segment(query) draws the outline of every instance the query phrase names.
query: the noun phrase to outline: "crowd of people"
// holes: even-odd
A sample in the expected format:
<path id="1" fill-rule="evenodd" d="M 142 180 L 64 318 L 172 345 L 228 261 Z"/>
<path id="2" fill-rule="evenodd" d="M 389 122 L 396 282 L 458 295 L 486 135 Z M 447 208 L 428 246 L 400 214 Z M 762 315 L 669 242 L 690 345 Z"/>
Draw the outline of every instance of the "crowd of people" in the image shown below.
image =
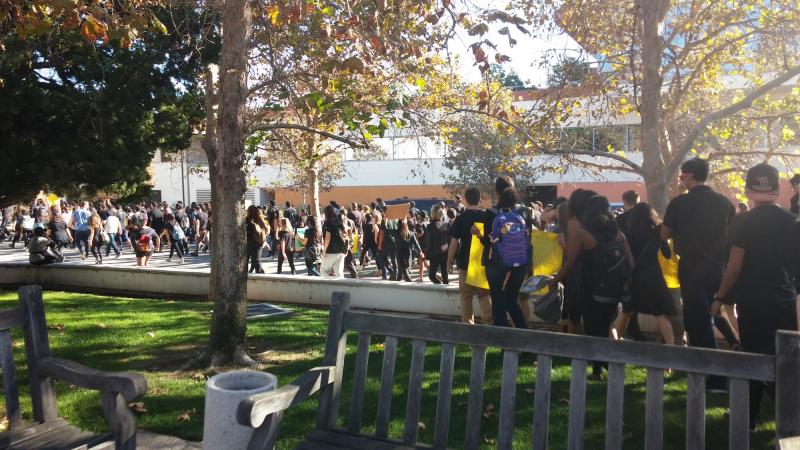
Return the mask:
<path id="1" fill-rule="evenodd" d="M 483 325 L 527 327 L 531 316 L 529 296 L 521 288 L 530 281 L 533 258 L 530 235 L 536 229 L 557 233 L 564 256 L 560 271 L 543 280 L 552 291 L 563 292 L 563 331 L 605 338 L 638 337 L 637 313 L 652 315 L 656 319 L 659 337 L 664 343 L 716 349 L 715 327 L 733 348 L 756 353 L 774 353 L 774 338 L 778 329 L 797 330 L 797 284 L 800 279 L 800 226 L 796 219 L 799 194 L 794 195 L 789 212 L 777 204 L 781 181 L 776 168 L 761 163 L 747 171 L 746 192 L 751 204 L 737 205 L 705 184 L 709 170 L 707 161 L 696 158 L 682 164 L 679 179 L 686 192 L 670 201 L 663 218 L 634 191 L 625 192 L 621 211 L 611 211 L 609 199 L 590 190 L 579 189 L 547 206 L 536 203 L 523 204 L 511 178 L 502 175 L 495 182 L 496 204 L 484 210 L 479 189 L 470 187 L 453 202 L 435 204 L 430 212 L 418 209 L 412 200 L 399 218 L 380 198 L 368 205 L 352 203 L 346 207 L 330 201 L 319 218 L 286 202 L 284 207 L 250 205 L 246 212 L 247 264 L 250 273 L 264 273 L 263 258 L 277 259 L 277 273 L 297 273 L 295 258 L 303 260 L 307 275 L 334 278 L 363 276 L 374 262 L 374 275 L 386 280 L 412 282 L 412 268 L 417 268 L 417 282 L 425 276 L 434 284 L 449 284 L 451 274 L 457 271 L 462 321 L 475 324 L 473 301 L 477 296 Z M 47 264 L 62 261 L 64 247 L 77 247 L 82 260 L 92 255 L 98 265 L 113 252 L 134 251 L 139 266 L 147 266 L 153 253 L 169 245 L 169 260 L 209 251 L 213 219 L 210 204 L 173 205 L 153 202 L 124 206 L 105 201 L 94 204 L 62 202 L 51 207 L 41 198 L 29 207 L 21 204 L 12 215 L 4 212 L 0 235 L 12 248 L 21 243 L 28 249 L 31 264 Z M 469 282 L 471 246 L 476 238 L 484 246 L 479 265 L 489 289 Z M 679 257 L 678 274 L 680 291 L 667 287 L 658 254 L 670 260 L 673 252 Z M 750 389 L 751 426 L 756 425 L 761 396 L 772 387 L 754 382 Z M 725 379 L 709 376 L 706 387 L 710 392 L 725 391 Z M 594 362 L 591 376 L 602 380 L 604 365 Z M 790 180 L 795 191 L 800 193 L 800 174 Z"/>

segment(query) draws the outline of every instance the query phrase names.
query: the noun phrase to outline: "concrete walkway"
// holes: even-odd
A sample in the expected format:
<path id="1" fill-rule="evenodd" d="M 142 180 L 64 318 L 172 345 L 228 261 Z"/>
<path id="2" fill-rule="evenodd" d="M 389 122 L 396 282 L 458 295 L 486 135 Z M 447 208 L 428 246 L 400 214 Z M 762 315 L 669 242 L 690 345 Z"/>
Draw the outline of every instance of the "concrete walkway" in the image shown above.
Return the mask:
<path id="1" fill-rule="evenodd" d="M 202 450 L 202 443 L 198 442 L 187 441 L 176 437 L 158 434 L 143 430 L 137 431 L 137 450 Z"/>
<path id="2" fill-rule="evenodd" d="M 168 269 L 174 271 L 182 271 L 210 273 L 210 253 L 201 253 L 197 256 L 186 256 L 184 264 L 175 256 L 169 261 L 169 248 L 165 248 L 159 253 L 154 253 L 150 261 L 149 267 L 159 269 Z M 21 242 L 13 249 L 9 248 L 10 243 L 4 240 L 0 245 L 0 263 L 28 263 L 28 254 Z M 119 258 L 115 258 L 113 251 L 107 258 L 103 252 L 103 264 L 96 267 L 136 268 L 135 254 L 126 246 Z M 77 249 L 64 249 L 63 253 L 66 258 L 62 264 L 71 265 L 96 266 L 94 257 L 90 253 L 87 259 L 82 260 Z M 374 262 L 370 262 L 366 267 L 357 266 L 359 277 L 370 280 L 381 280 Z M 265 254 L 262 258 L 263 269 L 268 274 L 277 274 L 277 258 L 267 258 Z M 308 277 L 303 256 L 298 256 L 295 260 L 296 276 L 301 277 Z M 423 275 L 423 282 L 418 282 L 419 278 L 418 268 L 411 268 L 413 284 L 421 284 L 434 285 L 428 280 L 427 271 Z M 287 261 L 283 261 L 283 275 L 290 275 L 290 269 Z M 458 277 L 456 272 L 450 278 L 450 285 L 458 286 Z M 190 248 L 190 253 L 194 251 L 193 244 Z"/>

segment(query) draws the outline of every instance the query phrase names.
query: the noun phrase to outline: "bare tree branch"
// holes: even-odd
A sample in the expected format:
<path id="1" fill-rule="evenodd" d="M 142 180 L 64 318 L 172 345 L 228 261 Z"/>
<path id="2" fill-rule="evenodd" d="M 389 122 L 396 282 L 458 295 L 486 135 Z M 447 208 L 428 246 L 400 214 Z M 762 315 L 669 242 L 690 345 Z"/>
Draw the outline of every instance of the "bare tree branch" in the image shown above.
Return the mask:
<path id="1" fill-rule="evenodd" d="M 751 92 L 742 99 L 724 108 L 708 114 L 703 117 L 684 139 L 680 147 L 673 156 L 672 160 L 669 164 L 665 173 L 670 174 L 675 173 L 686 156 L 690 151 L 696 140 L 706 130 L 707 126 L 723 118 L 730 116 L 750 107 L 757 100 L 779 86 L 800 74 L 800 65 L 797 65 Z"/>
<path id="2" fill-rule="evenodd" d="M 264 131 L 286 129 L 292 129 L 317 134 L 324 137 L 344 143 L 354 148 L 365 148 L 369 146 L 366 143 L 353 140 L 343 136 L 310 127 L 304 125 L 287 123 L 261 123 L 252 125 L 249 129 L 250 134 L 260 131 Z"/>

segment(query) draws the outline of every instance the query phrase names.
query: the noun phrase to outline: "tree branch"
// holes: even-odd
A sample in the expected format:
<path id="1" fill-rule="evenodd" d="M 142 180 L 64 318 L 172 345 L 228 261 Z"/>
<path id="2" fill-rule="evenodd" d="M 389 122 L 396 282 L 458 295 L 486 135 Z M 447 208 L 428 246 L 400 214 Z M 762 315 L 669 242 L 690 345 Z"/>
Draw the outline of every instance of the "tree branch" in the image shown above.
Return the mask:
<path id="1" fill-rule="evenodd" d="M 612 153 L 577 150 L 550 150 L 539 147 L 538 149 L 542 154 L 560 155 L 584 155 L 612 159 L 627 165 L 635 172 L 642 175 L 642 166 L 623 156 Z M 508 120 L 496 116 L 484 111 L 467 108 L 455 108 L 454 112 L 472 113 L 486 116 L 498 121 L 513 128 L 522 134 L 533 143 L 537 140 L 530 135 L 528 131 L 516 124 Z"/>
<path id="2" fill-rule="evenodd" d="M 680 147 L 674 155 L 670 163 L 667 168 L 666 174 L 674 174 L 688 153 L 689 153 L 697 138 L 706 130 L 707 126 L 723 118 L 730 116 L 750 107 L 757 100 L 779 86 L 800 74 L 800 64 L 785 72 L 751 92 L 742 99 L 726 107 L 711 113 L 705 115 L 689 133 L 684 139 Z"/>
<path id="3" fill-rule="evenodd" d="M 286 129 L 292 129 L 317 134 L 324 137 L 344 143 L 354 148 L 367 148 L 366 144 L 362 142 L 358 142 L 343 136 L 299 124 L 281 123 L 259 123 L 251 126 L 248 130 L 250 134 L 260 131 L 264 131 Z"/>

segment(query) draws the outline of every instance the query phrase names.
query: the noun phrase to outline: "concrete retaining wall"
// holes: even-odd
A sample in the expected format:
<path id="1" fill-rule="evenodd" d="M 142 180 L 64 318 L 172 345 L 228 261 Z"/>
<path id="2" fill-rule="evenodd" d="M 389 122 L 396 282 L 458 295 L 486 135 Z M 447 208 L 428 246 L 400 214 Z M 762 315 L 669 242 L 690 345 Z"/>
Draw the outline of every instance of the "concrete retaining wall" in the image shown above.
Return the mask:
<path id="1" fill-rule="evenodd" d="M 334 291 L 348 291 L 351 296 L 351 306 L 358 309 L 445 317 L 460 318 L 460 304 L 457 286 L 451 286 L 369 280 L 341 279 L 337 280 L 301 275 L 251 275 L 248 279 L 248 300 L 306 305 L 327 306 Z M 176 270 L 150 268 L 124 268 L 118 267 L 63 264 L 37 267 L 26 264 L 8 263 L 0 265 L 0 284 L 36 284 L 91 291 L 118 292 L 158 296 L 179 296 L 208 297 L 209 272 L 204 271 Z M 640 315 L 640 326 L 643 331 L 653 332 L 657 329 L 651 316 Z M 479 317 L 481 311 L 474 299 L 474 313 Z M 540 322 L 534 314 L 531 321 Z"/>

